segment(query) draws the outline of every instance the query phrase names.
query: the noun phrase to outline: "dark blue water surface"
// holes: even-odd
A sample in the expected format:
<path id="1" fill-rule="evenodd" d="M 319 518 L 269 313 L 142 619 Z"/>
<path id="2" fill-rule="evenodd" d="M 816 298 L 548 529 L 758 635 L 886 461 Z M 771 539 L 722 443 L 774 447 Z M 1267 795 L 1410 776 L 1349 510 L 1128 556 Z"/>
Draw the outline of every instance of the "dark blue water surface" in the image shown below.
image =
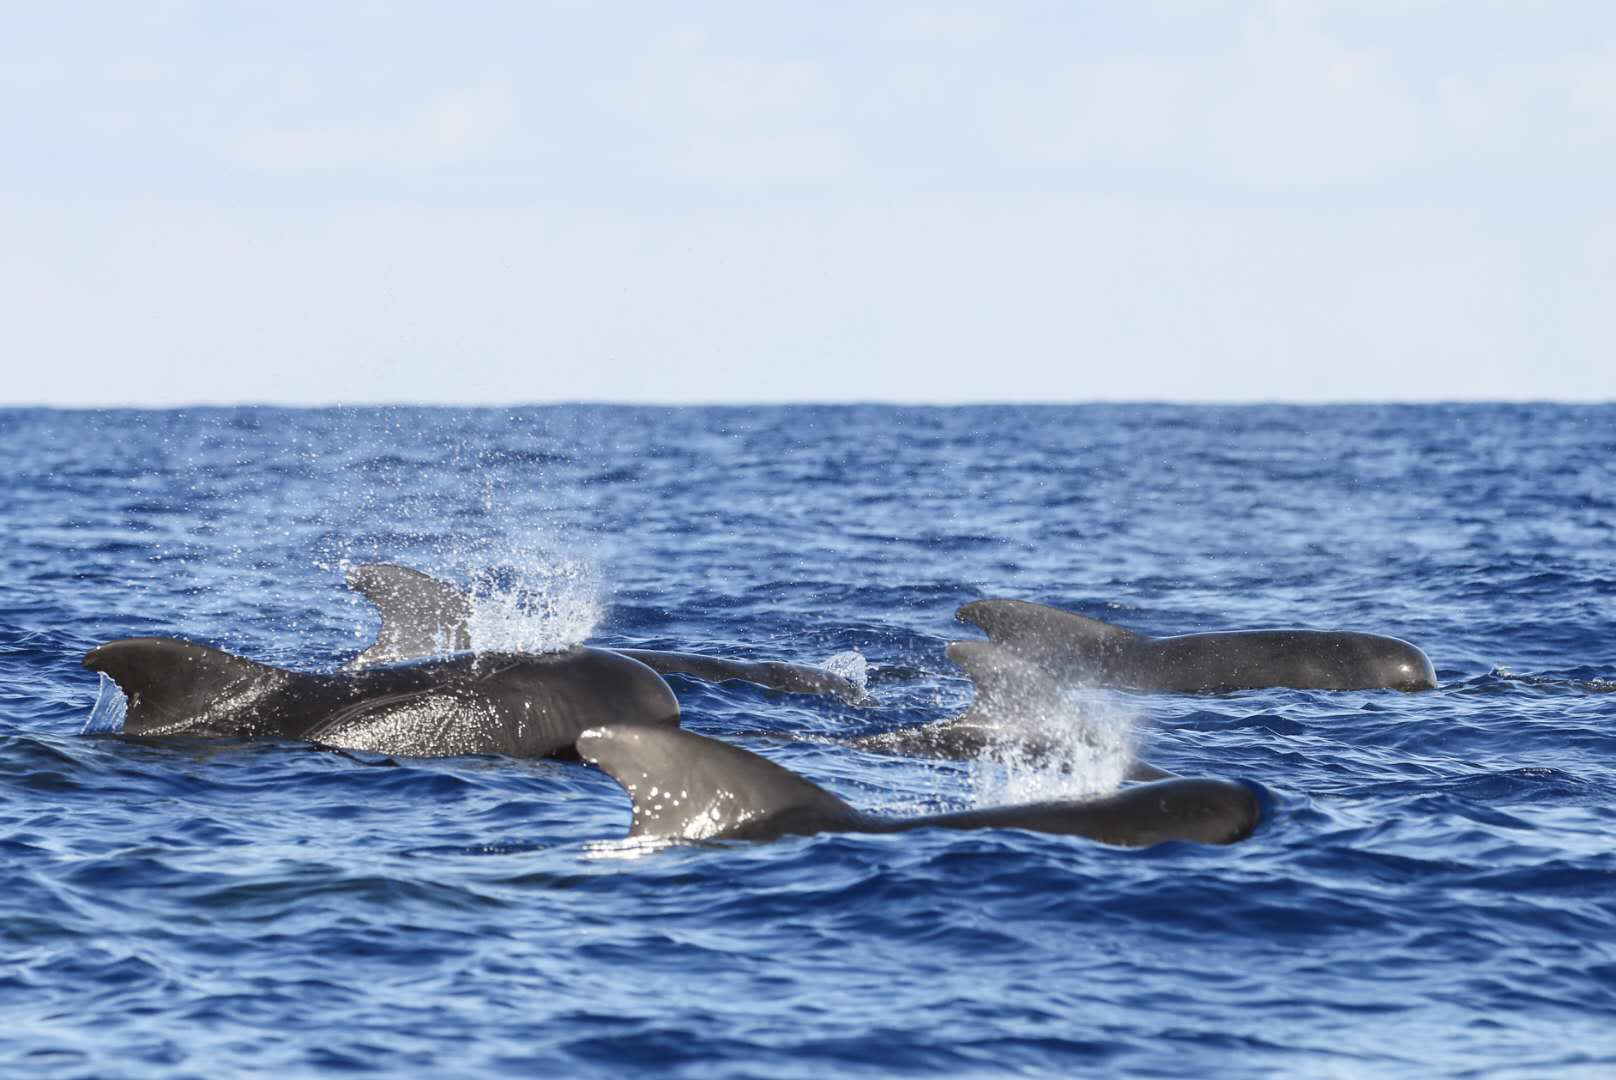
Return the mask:
<path id="1" fill-rule="evenodd" d="M 0 412 L 0 868 L 0 1073 L 6 1076 L 463 1075 L 891 1076 L 912 1074 L 1369 1075 L 1609 1075 L 1616 1053 L 1616 407 L 617 408 Z M 839 740 L 958 713 L 972 689 L 943 657 L 959 603 L 990 594 L 1048 601 L 1153 634 L 1282 624 L 1383 631 L 1421 644 L 1442 682 L 1433 693 L 1258 691 L 1199 697 L 1113 694 L 1088 706 L 1133 719 L 1146 758 L 1176 770 L 1254 780 L 1271 803 L 1257 836 L 1229 849 L 1175 843 L 1137 852 L 1019 831 L 823 837 L 645 851 L 623 845 L 630 803 L 609 777 L 581 765 L 493 758 L 395 759 L 288 744 L 158 743 L 85 732 L 99 684 L 78 662 L 95 643 L 136 634 L 184 636 L 287 667 L 330 671 L 365 644 L 376 617 L 341 584 L 346 562 L 401 561 L 478 587 L 484 644 L 523 646 L 570 637 L 814 663 L 854 650 L 869 661 L 873 707 L 673 678 L 690 729 L 748 744 L 865 807 L 911 813 L 1081 787 L 1090 777 L 876 756 Z"/>

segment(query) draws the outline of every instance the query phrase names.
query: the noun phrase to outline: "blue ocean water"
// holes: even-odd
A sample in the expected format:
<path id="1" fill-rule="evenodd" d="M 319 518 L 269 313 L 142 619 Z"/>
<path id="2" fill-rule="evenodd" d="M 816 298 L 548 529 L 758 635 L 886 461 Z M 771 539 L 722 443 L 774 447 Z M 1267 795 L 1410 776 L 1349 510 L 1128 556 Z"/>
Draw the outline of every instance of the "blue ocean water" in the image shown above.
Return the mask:
<path id="1" fill-rule="evenodd" d="M 1611 1075 L 1616 1054 L 1616 407 L 1501 406 L 898 408 L 893 407 L 0 411 L 0 870 L 0 1073 L 6 1076 L 483 1075 L 893 1076 L 898 1075 Z M 942 655 L 958 604 L 987 594 L 1043 600 L 1151 633 L 1278 625 L 1366 629 L 1410 638 L 1432 656 L 1442 686 L 1425 694 L 1271 690 L 1191 697 L 1112 693 L 1073 705 L 1129 730 L 1145 758 L 1178 771 L 1253 780 L 1269 801 L 1258 835 L 1229 849 L 1173 844 L 1137 852 L 1015 831 L 803 838 L 646 851 L 625 846 L 629 801 L 605 775 L 577 764 L 485 758 L 407 760 L 281 743 L 140 742 L 86 730 L 99 686 L 78 660 L 95 643 L 136 634 L 178 635 L 300 670 L 330 670 L 364 646 L 377 621 L 341 584 L 347 563 L 400 561 L 473 586 L 481 644 L 537 648 L 569 638 L 814 663 L 854 651 L 868 662 L 872 706 L 673 678 L 688 728 L 745 743 L 868 808 L 913 812 L 1074 791 L 1095 783 L 1078 757 L 1063 771 L 1002 762 L 928 762 L 855 751 L 844 739 L 958 713 L 972 690 Z"/>

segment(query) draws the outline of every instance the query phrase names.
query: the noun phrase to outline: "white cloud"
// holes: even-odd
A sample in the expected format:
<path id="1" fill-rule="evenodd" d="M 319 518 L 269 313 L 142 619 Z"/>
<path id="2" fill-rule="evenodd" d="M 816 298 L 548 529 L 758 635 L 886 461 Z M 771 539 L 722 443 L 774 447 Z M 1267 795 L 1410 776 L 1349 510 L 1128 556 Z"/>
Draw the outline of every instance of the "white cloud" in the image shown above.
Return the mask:
<path id="1" fill-rule="evenodd" d="M 1604 283 L 1616 279 L 1616 212 L 1368 209 L 1323 217 L 1304 210 L 1174 208 L 1104 199 L 1025 202 L 990 213 L 943 203 L 799 206 L 795 213 L 715 208 L 652 221 L 572 208 L 424 215 L 409 206 L 360 212 L 212 209 L 170 204 L 73 208 L 3 224 L 30 258 L 0 261 L 0 291 L 28 298 L 8 319 L 1 345 L 16 363 L 5 390 L 12 401 L 419 401 L 899 399 L 928 401 L 1159 398 L 1215 400 L 1616 397 Z M 1574 264 L 1558 259 L 1568 244 L 1586 249 Z"/>
<path id="2" fill-rule="evenodd" d="M 411 114 L 372 119 L 367 124 L 317 124 L 310 126 L 272 128 L 249 133 L 240 140 L 237 159 L 248 167 L 276 171 L 323 171 L 428 167 L 460 162 L 490 148 L 507 128 L 512 113 L 508 95 L 496 89 L 480 88 L 449 91 Z"/>
<path id="3" fill-rule="evenodd" d="M 303 171 L 339 169 L 381 160 L 384 144 L 369 132 L 329 128 L 281 128 L 249 134 L 240 141 L 239 160 L 251 168 L 278 171 Z"/>
<path id="4" fill-rule="evenodd" d="M 415 156 L 428 161 L 457 161 L 489 148 L 504 132 L 510 122 L 511 106 L 508 94 L 490 87 L 455 91 L 445 95 L 425 109 L 415 127 L 412 150 Z"/>
<path id="5" fill-rule="evenodd" d="M 727 183 L 756 183 L 776 181 L 811 181 L 831 179 L 844 174 L 844 149 L 836 137 L 820 134 L 777 134 L 753 137 L 700 136 L 690 140 L 676 159 L 679 168 L 686 176 Z"/>
<path id="6" fill-rule="evenodd" d="M 1418 103 L 1413 89 L 1399 80 L 1391 64 L 1371 50 L 1346 46 L 1291 20 L 1255 22 L 1232 66 L 1224 72 L 1230 90 L 1215 98 L 1210 123 L 1214 144 L 1230 173 L 1239 179 L 1268 184 L 1310 184 L 1347 182 L 1378 178 L 1408 163 L 1417 144 Z"/>

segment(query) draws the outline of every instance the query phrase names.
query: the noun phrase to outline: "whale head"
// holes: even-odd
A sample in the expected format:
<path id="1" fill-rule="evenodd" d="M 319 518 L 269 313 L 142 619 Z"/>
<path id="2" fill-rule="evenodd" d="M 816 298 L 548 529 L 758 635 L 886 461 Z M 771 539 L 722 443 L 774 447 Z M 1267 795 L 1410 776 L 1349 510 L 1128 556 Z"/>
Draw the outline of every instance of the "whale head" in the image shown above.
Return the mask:
<path id="1" fill-rule="evenodd" d="M 1375 661 L 1384 678 L 1383 685 L 1391 689 L 1408 692 L 1414 692 L 1435 689 L 1438 685 L 1434 668 L 1429 658 L 1421 649 L 1402 639 L 1386 637 L 1377 642 Z"/>

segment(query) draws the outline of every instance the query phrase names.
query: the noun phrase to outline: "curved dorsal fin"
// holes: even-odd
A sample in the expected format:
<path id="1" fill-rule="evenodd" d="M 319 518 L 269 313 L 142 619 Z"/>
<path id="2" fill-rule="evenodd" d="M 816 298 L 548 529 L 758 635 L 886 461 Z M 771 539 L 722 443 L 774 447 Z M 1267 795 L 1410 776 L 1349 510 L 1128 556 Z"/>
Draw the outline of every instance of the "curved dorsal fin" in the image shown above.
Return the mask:
<path id="1" fill-rule="evenodd" d="M 1062 683 L 1055 675 L 1040 665 L 993 641 L 968 640 L 950 643 L 945 650 L 947 657 L 969 677 L 975 690 L 975 700 L 965 716 L 979 719 L 1025 715 L 1056 706 L 1061 700 Z"/>
<path id="2" fill-rule="evenodd" d="M 350 670 L 382 663 L 470 649 L 471 602 L 453 585 L 407 567 L 391 564 L 363 564 L 347 570 L 346 583 L 376 606 L 382 619 L 376 642 L 345 666 Z"/>
<path id="3" fill-rule="evenodd" d="M 957 620 L 979 626 L 991 641 L 1034 654 L 1061 651 L 1091 652 L 1113 648 L 1139 638 L 1137 634 L 1118 626 L 1053 607 L 1027 601 L 1003 599 L 982 599 L 962 605 L 956 612 Z"/>
<path id="4" fill-rule="evenodd" d="M 582 759 L 597 765 L 623 787 L 633 800 L 633 823 L 629 836 L 694 840 L 725 838 L 766 839 L 793 832 L 812 832 L 856 819 L 856 812 L 843 801 L 796 774 L 748 750 L 669 726 L 612 725 L 589 729 L 578 737 L 576 747 Z"/>
<path id="5" fill-rule="evenodd" d="M 213 648 L 175 639 L 137 638 L 112 641 L 91 650 L 83 659 L 83 667 L 105 674 L 116 682 L 128 700 L 123 732 L 130 735 L 155 736 L 182 734 L 240 735 L 243 724 L 252 721 L 254 701 L 299 676 Z"/>

